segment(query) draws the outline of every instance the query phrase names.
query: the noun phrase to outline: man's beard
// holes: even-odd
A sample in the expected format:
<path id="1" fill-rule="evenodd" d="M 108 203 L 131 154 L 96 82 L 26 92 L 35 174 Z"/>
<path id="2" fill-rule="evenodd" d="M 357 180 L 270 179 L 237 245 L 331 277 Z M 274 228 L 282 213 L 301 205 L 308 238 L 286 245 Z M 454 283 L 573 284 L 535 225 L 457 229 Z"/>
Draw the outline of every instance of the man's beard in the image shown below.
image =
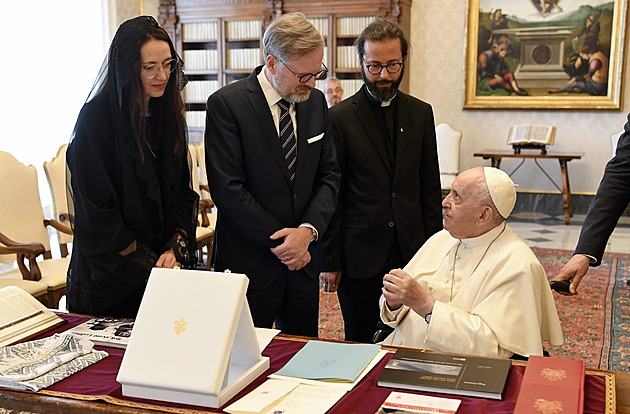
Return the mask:
<path id="1" fill-rule="evenodd" d="M 362 67 L 361 76 L 365 84 L 368 91 L 373 97 L 377 99 L 381 102 L 387 102 L 394 98 L 397 92 L 399 86 L 402 81 L 404 73 L 404 66 L 400 70 L 400 75 L 397 80 L 393 81 L 389 86 L 385 87 L 379 87 L 376 85 L 382 82 L 387 82 L 380 79 L 372 83 L 367 77 L 365 73 L 365 68 Z M 381 70 L 387 70 L 385 67 Z"/>
<path id="2" fill-rule="evenodd" d="M 301 84 L 291 91 L 284 85 L 279 76 L 273 76 L 271 82 L 273 86 L 276 90 L 283 98 L 289 102 L 294 103 L 298 103 L 306 101 L 310 96 L 311 91 L 313 88 L 305 84 Z"/>

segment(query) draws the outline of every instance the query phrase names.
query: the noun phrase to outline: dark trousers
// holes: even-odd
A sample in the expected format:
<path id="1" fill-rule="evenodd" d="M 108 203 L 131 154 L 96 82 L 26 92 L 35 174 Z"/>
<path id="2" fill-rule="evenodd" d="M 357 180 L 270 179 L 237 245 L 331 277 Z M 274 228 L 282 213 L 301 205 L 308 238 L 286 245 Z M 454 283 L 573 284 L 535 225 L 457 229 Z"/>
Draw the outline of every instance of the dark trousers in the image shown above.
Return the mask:
<path id="1" fill-rule="evenodd" d="M 274 321 L 277 328 L 286 334 L 314 337 L 318 337 L 319 297 L 319 287 L 318 280 L 310 278 L 302 271 L 292 272 L 286 271 L 265 288 L 256 290 L 249 288 L 247 292 L 247 298 L 255 327 L 272 328 Z"/>
<path id="2" fill-rule="evenodd" d="M 345 340 L 352 341 L 370 343 L 377 329 L 377 324 L 381 321 L 380 317 L 379 300 L 382 293 L 383 278 L 390 270 L 403 267 L 405 263 L 396 240 L 391 246 L 389 255 L 384 265 L 374 276 L 364 279 L 354 279 L 342 274 L 338 292 L 338 296 L 343 316 L 345 328 Z"/>

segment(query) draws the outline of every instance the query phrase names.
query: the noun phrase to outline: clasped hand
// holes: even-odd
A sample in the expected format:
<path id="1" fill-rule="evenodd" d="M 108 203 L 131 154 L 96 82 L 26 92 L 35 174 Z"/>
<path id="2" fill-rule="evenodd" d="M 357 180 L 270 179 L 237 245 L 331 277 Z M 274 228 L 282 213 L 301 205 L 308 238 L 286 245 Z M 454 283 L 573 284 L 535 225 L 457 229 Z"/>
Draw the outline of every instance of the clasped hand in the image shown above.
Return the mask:
<path id="1" fill-rule="evenodd" d="M 392 310 L 396 310 L 403 305 L 407 306 L 423 317 L 432 310 L 435 301 L 427 292 L 416 280 L 403 270 L 399 269 L 394 269 L 384 276 L 382 292 L 387 302 L 388 307 Z"/>
<path id="2" fill-rule="evenodd" d="M 159 268 L 178 268 L 182 265 L 177 261 L 176 257 L 172 248 L 161 254 L 155 266 Z"/>
<path id="3" fill-rule="evenodd" d="M 271 235 L 269 239 L 276 240 L 284 237 L 282 244 L 271 249 L 278 259 L 292 271 L 301 269 L 309 263 L 311 259 L 310 253 L 308 251 L 308 247 L 312 239 L 312 233 L 309 227 L 302 226 L 297 228 L 284 228 Z"/>

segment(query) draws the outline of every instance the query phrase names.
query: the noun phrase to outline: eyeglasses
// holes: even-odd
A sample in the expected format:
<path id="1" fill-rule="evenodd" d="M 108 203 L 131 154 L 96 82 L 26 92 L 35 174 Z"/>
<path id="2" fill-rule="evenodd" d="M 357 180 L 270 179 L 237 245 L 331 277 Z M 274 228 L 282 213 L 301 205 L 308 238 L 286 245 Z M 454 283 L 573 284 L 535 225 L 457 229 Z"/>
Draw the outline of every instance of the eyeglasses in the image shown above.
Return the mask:
<path id="1" fill-rule="evenodd" d="M 399 62 L 391 63 L 385 65 L 377 64 L 366 64 L 363 62 L 369 73 L 373 75 L 380 75 L 384 67 L 388 73 L 393 74 L 398 72 L 402 69 L 403 62 Z"/>
<path id="2" fill-rule="evenodd" d="M 142 70 L 146 77 L 150 79 L 157 77 L 160 72 L 160 69 L 163 69 L 165 73 L 170 73 L 174 71 L 178 67 L 179 63 L 177 59 L 171 59 L 159 64 L 149 64 L 142 67 Z"/>
<path id="3" fill-rule="evenodd" d="M 292 73 L 297 77 L 300 83 L 305 83 L 309 81 L 313 78 L 315 78 L 315 80 L 319 80 L 325 78 L 327 74 L 328 70 L 325 64 L 322 62 L 323 69 L 315 73 L 310 73 L 299 75 L 289 68 L 286 63 L 280 60 L 279 60 Z"/>

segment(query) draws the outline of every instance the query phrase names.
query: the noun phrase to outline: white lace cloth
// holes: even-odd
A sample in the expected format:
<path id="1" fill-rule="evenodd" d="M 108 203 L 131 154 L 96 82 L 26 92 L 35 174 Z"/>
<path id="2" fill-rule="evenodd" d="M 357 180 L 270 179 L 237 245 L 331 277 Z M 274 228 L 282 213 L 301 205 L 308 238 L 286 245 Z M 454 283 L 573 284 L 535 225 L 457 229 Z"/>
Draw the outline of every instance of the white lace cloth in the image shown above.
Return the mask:
<path id="1" fill-rule="evenodd" d="M 47 387 L 59 381 L 108 356 L 107 352 L 94 350 L 92 342 L 88 339 L 61 332 L 50 337 L 0 348 L 0 386 L 13 389 L 36 391 Z"/>

